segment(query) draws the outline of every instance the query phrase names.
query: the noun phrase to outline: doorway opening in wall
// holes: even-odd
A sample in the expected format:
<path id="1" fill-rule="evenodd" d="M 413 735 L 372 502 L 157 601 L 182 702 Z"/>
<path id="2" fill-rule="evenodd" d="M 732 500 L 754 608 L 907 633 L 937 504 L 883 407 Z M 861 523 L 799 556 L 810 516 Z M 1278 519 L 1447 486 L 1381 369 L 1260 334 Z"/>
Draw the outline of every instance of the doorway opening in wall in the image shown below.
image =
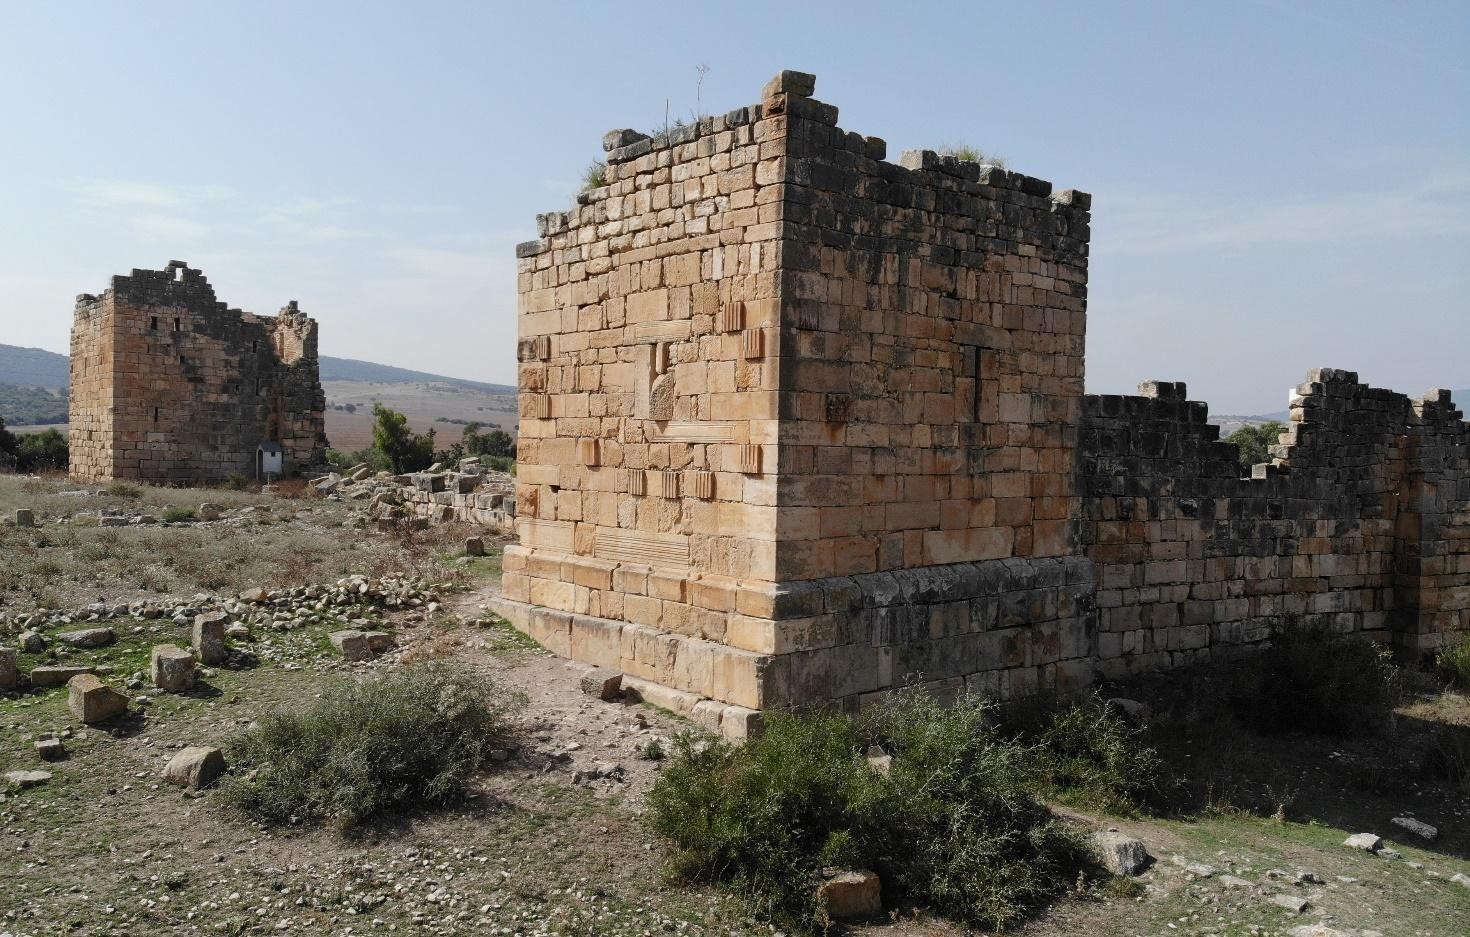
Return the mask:
<path id="1" fill-rule="evenodd" d="M 149 329 L 152 331 L 158 331 L 158 318 L 155 314 L 155 316 L 150 316 L 150 320 Z"/>

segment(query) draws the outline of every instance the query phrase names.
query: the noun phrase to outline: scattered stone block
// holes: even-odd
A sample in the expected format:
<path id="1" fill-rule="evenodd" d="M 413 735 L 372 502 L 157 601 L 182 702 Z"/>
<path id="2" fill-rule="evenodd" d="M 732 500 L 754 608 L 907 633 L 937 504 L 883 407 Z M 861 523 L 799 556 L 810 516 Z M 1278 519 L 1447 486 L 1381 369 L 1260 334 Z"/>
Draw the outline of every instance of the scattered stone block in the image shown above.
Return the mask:
<path id="1" fill-rule="evenodd" d="M 61 760 L 66 754 L 63 742 L 59 739 L 52 738 L 38 740 L 34 744 L 37 754 L 43 761 L 52 762 Z"/>
<path id="2" fill-rule="evenodd" d="M 67 684 L 69 693 L 68 704 L 71 711 L 78 720 L 89 725 L 119 717 L 127 712 L 129 698 L 101 681 L 96 675 L 88 673 L 72 677 Z"/>
<path id="3" fill-rule="evenodd" d="M 18 684 L 17 655 L 16 649 L 0 647 L 0 691 L 14 690 Z"/>
<path id="4" fill-rule="evenodd" d="M 22 790 L 40 785 L 49 781 L 53 777 L 50 772 L 38 770 L 18 770 L 6 772 L 5 779 L 13 787 Z"/>
<path id="5" fill-rule="evenodd" d="M 1350 933 L 1333 928 L 1320 923 L 1318 924 L 1304 925 L 1293 928 L 1288 932 L 1289 937 L 1353 937 Z M 1363 937 L 1376 932 L 1362 931 Z"/>
<path id="6" fill-rule="evenodd" d="M 1465 887 L 1470 888 L 1470 877 L 1463 873 L 1456 872 L 1450 879 L 1451 882 Z"/>
<path id="7" fill-rule="evenodd" d="M 99 517 L 99 527 L 121 527 L 129 525 L 129 518 L 119 515 L 103 515 Z"/>
<path id="8" fill-rule="evenodd" d="M 370 650 L 374 655 L 383 653 L 391 649 L 395 646 L 394 638 L 389 633 L 381 631 L 367 631 L 363 632 Z"/>
<path id="9" fill-rule="evenodd" d="M 15 524 L 19 527 L 32 527 L 35 523 L 33 510 L 22 508 L 15 511 Z"/>
<path id="10" fill-rule="evenodd" d="M 33 668 L 31 672 L 31 684 L 35 687 L 52 687 L 65 685 L 73 678 L 79 675 L 90 674 L 94 672 L 95 668 L 88 666 L 60 665 L 45 665 Z"/>
<path id="11" fill-rule="evenodd" d="M 18 639 L 21 650 L 27 653 L 39 653 L 45 650 L 49 643 L 44 635 L 34 630 L 28 630 L 21 633 Z"/>
<path id="12" fill-rule="evenodd" d="M 1345 846 L 1372 852 L 1377 852 L 1383 848 L 1383 840 L 1375 834 L 1369 833 L 1359 833 L 1348 837 L 1342 844 Z"/>
<path id="13" fill-rule="evenodd" d="M 817 887 L 817 900 L 831 919 L 838 921 L 851 921 L 872 918 L 882 913 L 881 880 L 876 873 L 864 870 L 852 871 L 835 871 L 828 875 L 824 873 L 825 880 Z"/>
<path id="14" fill-rule="evenodd" d="M 1151 710 L 1148 705 L 1140 701 L 1120 697 L 1108 699 L 1106 705 L 1122 714 L 1129 722 L 1140 723 L 1147 721 L 1151 714 Z"/>
<path id="15" fill-rule="evenodd" d="M 1102 863 L 1112 874 L 1122 876 L 1137 876 L 1147 869 L 1153 860 L 1145 845 L 1139 840 L 1117 831 L 1096 831 L 1092 836 L 1093 846 Z"/>
<path id="16" fill-rule="evenodd" d="M 167 692 L 184 692 L 192 687 L 195 679 L 196 661 L 193 654 L 172 644 L 153 646 L 151 654 L 151 676 L 154 686 Z"/>
<path id="17" fill-rule="evenodd" d="M 268 595 L 267 591 L 260 587 L 252 587 L 241 592 L 239 597 L 242 602 L 253 604 L 259 604 L 267 601 Z"/>
<path id="18" fill-rule="evenodd" d="M 248 626 L 242 623 L 237 622 L 229 625 L 224 632 L 227 639 L 240 640 L 248 640 L 251 636 L 251 632 Z"/>
<path id="19" fill-rule="evenodd" d="M 1292 894 L 1273 894 L 1267 899 L 1270 903 L 1296 914 L 1303 913 L 1309 906 L 1307 899 Z"/>
<path id="20" fill-rule="evenodd" d="M 594 667 L 583 672 L 579 681 L 582 692 L 602 700 L 609 701 L 617 699 L 620 694 L 623 674 L 606 668 Z"/>
<path id="21" fill-rule="evenodd" d="M 371 659 L 374 655 L 366 633 L 359 630 L 345 630 L 331 633 L 329 639 L 334 648 L 338 650 L 346 661 L 362 661 Z"/>
<path id="22" fill-rule="evenodd" d="M 1170 860 L 1176 865 L 1180 867 L 1188 874 L 1197 878 L 1208 878 L 1216 875 L 1216 869 L 1209 865 L 1192 861 L 1178 855 L 1173 855 Z"/>
<path id="23" fill-rule="evenodd" d="M 163 778 L 170 783 L 196 790 L 208 787 L 224 773 L 227 766 L 221 750 L 214 747 L 192 746 L 180 750 L 165 766 L 162 773 Z"/>
<path id="24" fill-rule="evenodd" d="M 228 647 L 225 637 L 225 630 L 229 621 L 228 615 L 222 612 L 195 615 L 191 644 L 199 662 L 207 666 L 216 665 L 224 662 L 228 655 Z"/>
<path id="25" fill-rule="evenodd" d="M 60 633 L 55 637 L 63 643 L 78 648 L 96 648 L 108 646 L 116 642 L 116 636 L 111 628 L 94 628 Z"/>
<path id="26" fill-rule="evenodd" d="M 1438 836 L 1438 829 L 1430 824 L 1408 817 L 1396 817 L 1391 820 L 1391 823 L 1427 841 L 1433 842 Z"/>
<path id="27" fill-rule="evenodd" d="M 1216 880 L 1224 887 L 1234 889 L 1250 888 L 1252 883 L 1244 879 L 1229 875 L 1222 875 Z"/>
<path id="28" fill-rule="evenodd" d="M 198 518 L 203 521 L 214 521 L 219 519 L 222 513 L 222 506 L 218 504 L 209 502 L 204 502 L 199 505 L 196 513 Z"/>
<path id="29" fill-rule="evenodd" d="M 467 556 L 483 556 L 485 553 L 484 540 L 480 537 L 472 536 L 465 539 L 464 544 L 464 554 Z"/>

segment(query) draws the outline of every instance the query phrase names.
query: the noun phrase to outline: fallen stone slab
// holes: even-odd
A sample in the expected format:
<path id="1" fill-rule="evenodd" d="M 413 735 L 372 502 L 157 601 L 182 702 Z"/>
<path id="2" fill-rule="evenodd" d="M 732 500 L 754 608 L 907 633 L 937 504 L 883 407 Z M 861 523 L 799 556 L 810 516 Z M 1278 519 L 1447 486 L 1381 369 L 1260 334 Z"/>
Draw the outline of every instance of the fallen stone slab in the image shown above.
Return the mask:
<path id="1" fill-rule="evenodd" d="M 225 637 L 225 630 L 229 622 L 229 616 L 224 611 L 195 615 L 191 644 L 198 661 L 206 666 L 223 663 L 228 658 L 228 647 Z"/>
<path id="2" fill-rule="evenodd" d="M 483 556 L 485 553 L 484 540 L 480 537 L 472 536 L 466 538 L 464 542 L 464 554 L 467 556 Z"/>
<path id="3" fill-rule="evenodd" d="M 34 654 L 43 652 L 49 643 L 44 635 L 34 630 L 28 630 L 21 633 L 18 638 L 20 649 L 25 652 Z"/>
<path id="4" fill-rule="evenodd" d="M 113 645 L 116 641 L 116 633 L 110 628 L 92 628 L 74 631 L 58 633 L 56 636 L 59 641 L 70 646 L 80 648 L 98 648 Z"/>
<path id="5" fill-rule="evenodd" d="M 1383 848 L 1383 840 L 1374 833 L 1358 833 L 1350 836 L 1343 842 L 1344 846 L 1372 852 L 1377 852 Z"/>
<path id="6" fill-rule="evenodd" d="M 1349 933 L 1319 923 L 1319 924 L 1304 925 L 1293 928 L 1288 932 L 1289 937 L 1353 937 Z"/>
<path id="7" fill-rule="evenodd" d="M 15 649 L 0 647 L 0 691 L 9 691 L 17 688 L 19 676 L 17 666 L 18 653 Z"/>
<path id="8" fill-rule="evenodd" d="M 622 673 L 605 668 L 597 667 L 592 667 L 583 672 L 578 682 L 583 693 L 605 701 L 609 701 L 617 699 L 621 693 Z"/>
<path id="9" fill-rule="evenodd" d="M 1181 867 L 1186 873 L 1199 878 L 1208 878 L 1216 875 L 1216 869 L 1209 865 L 1192 861 L 1175 854 L 1171 859 L 1174 865 Z"/>
<path id="10" fill-rule="evenodd" d="M 851 871 L 835 871 L 817 887 L 817 900 L 831 919 L 841 921 L 860 920 L 875 917 L 882 913 L 881 880 L 876 873 L 864 870 Z"/>
<path id="11" fill-rule="evenodd" d="M 1456 872 L 1450 879 L 1451 882 L 1465 887 L 1470 888 L 1470 877 L 1463 873 Z"/>
<path id="12" fill-rule="evenodd" d="M 169 760 L 162 772 L 163 778 L 170 783 L 196 790 L 208 787 L 225 772 L 227 766 L 220 748 L 201 746 L 191 746 L 181 750 Z"/>
<path id="13" fill-rule="evenodd" d="M 1135 876 L 1141 874 L 1151 864 L 1152 859 L 1145 845 L 1139 840 L 1117 831 L 1098 831 L 1091 836 L 1094 848 L 1105 868 L 1116 876 Z"/>
<path id="14" fill-rule="evenodd" d="M 267 591 L 260 587 L 253 587 L 243 591 L 239 595 L 239 599 L 243 602 L 254 604 L 264 603 L 268 597 Z"/>
<path id="15" fill-rule="evenodd" d="M 1230 875 L 1221 875 L 1217 880 L 1223 887 L 1235 889 L 1252 887 L 1253 882 Z"/>
<path id="16" fill-rule="evenodd" d="M 15 523 L 17 527 L 30 527 L 34 526 L 34 513 L 32 509 L 21 508 L 15 510 Z"/>
<path id="17" fill-rule="evenodd" d="M 196 661 L 193 654 L 172 644 L 166 644 L 153 647 L 151 653 L 151 678 L 154 686 L 167 692 L 184 692 L 193 687 L 196 671 Z"/>
<path id="18" fill-rule="evenodd" d="M 74 716 L 80 721 L 88 725 L 119 717 L 127 712 L 129 698 L 101 681 L 96 675 L 88 673 L 72 677 L 67 684 L 69 693 L 68 704 Z"/>
<path id="19" fill-rule="evenodd" d="M 112 515 L 103 515 L 99 517 L 99 527 L 121 527 L 129 525 L 129 520 L 126 516 Z"/>
<path id="20" fill-rule="evenodd" d="M 32 687 L 51 687 L 65 685 L 73 678 L 79 675 L 94 673 L 96 668 L 89 666 L 55 665 L 46 665 L 33 668 L 30 676 Z"/>
<path id="21" fill-rule="evenodd" d="M 36 741 L 34 746 L 39 757 L 44 761 L 52 762 L 61 760 L 66 754 L 64 745 L 60 739 L 50 738 Z"/>
<path id="22" fill-rule="evenodd" d="M 36 770 L 20 770 L 7 772 L 4 776 L 8 784 L 19 789 L 25 789 L 37 786 L 48 782 L 52 777 L 51 772 Z"/>
<path id="23" fill-rule="evenodd" d="M 365 631 L 363 633 L 373 654 L 380 654 L 392 649 L 395 645 L 394 638 L 389 633 L 380 631 Z"/>
<path id="24" fill-rule="evenodd" d="M 1438 835 L 1438 829 L 1430 824 L 1408 817 L 1393 817 L 1391 823 L 1427 841 L 1434 841 Z"/>
<path id="25" fill-rule="evenodd" d="M 216 503 L 205 502 L 200 504 L 196 513 L 198 518 L 203 521 L 213 521 L 218 520 L 222 513 L 222 506 Z"/>

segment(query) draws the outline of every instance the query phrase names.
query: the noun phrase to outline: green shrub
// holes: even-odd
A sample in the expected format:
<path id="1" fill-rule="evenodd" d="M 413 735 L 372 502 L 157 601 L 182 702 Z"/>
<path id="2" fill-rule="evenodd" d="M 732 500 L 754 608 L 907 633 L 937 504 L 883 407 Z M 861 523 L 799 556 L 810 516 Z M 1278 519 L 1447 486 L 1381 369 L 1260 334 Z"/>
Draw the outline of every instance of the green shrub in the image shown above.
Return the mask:
<path id="1" fill-rule="evenodd" d="M 999 735 L 986 704 L 968 697 L 946 706 L 921 693 L 906 690 L 861 719 L 831 713 L 771 715 L 765 734 L 738 749 L 720 742 L 701 746 L 686 736 L 677 740 L 675 756 L 650 795 L 653 826 L 676 846 L 675 871 L 682 877 L 726 883 L 745 895 L 758 912 L 789 925 L 809 929 L 824 923 L 813 893 L 821 867 L 832 865 L 874 869 L 882 879 L 887 903 L 912 903 L 979 927 L 1004 928 L 1064 889 L 1087 860 L 1078 839 L 1031 795 L 1027 748 Z M 864 755 L 874 745 L 892 757 L 886 772 L 874 769 Z"/>
<path id="2" fill-rule="evenodd" d="M 1422 775 L 1433 780 L 1444 782 L 1470 793 L 1470 728 L 1457 725 L 1441 725 L 1431 737 L 1420 764 Z"/>
<path id="3" fill-rule="evenodd" d="M 593 160 L 583 169 L 581 191 L 589 191 L 606 185 L 606 163 L 602 160 Z"/>
<path id="4" fill-rule="evenodd" d="M 233 745 L 236 771 L 220 791 L 224 802 L 267 822 L 331 822 L 347 828 L 382 812 L 410 804 L 436 806 L 461 798 L 468 780 L 487 763 L 490 751 L 503 746 L 507 733 L 507 702 L 482 678 L 435 665 L 419 665 L 360 680 L 341 680 L 329 685 L 313 705 L 271 713 Z"/>
<path id="5" fill-rule="evenodd" d="M 1022 740 L 1035 745 L 1031 769 L 1039 789 L 1047 796 L 1090 809 L 1128 814 L 1159 805 L 1162 792 L 1162 760 L 1146 740 L 1147 729 L 1132 726 L 1119 712 L 1093 697 L 1082 700 L 1055 701 L 1033 709 L 1016 723 Z"/>
<path id="6" fill-rule="evenodd" d="M 968 144 L 944 145 L 937 151 L 940 156 L 952 157 L 962 161 L 993 165 L 1001 169 L 1007 169 L 1006 160 L 1002 157 L 985 153 L 978 147 Z"/>
<path id="7" fill-rule="evenodd" d="M 1374 728 L 1384 722 L 1400 698 L 1400 677 L 1387 648 L 1357 634 L 1341 634 L 1323 628 L 1290 626 L 1275 635 L 1267 649 L 1222 668 L 1225 695 L 1232 713 L 1253 730 L 1267 735 L 1295 731 L 1340 735 Z"/>
<path id="8" fill-rule="evenodd" d="M 236 491 L 243 491 L 250 487 L 249 479 L 241 473 L 235 472 L 229 474 L 224 484 L 225 489 Z"/>
<path id="9" fill-rule="evenodd" d="M 194 509 L 172 506 L 165 508 L 161 516 L 165 522 L 177 522 L 194 520 L 196 516 Z"/>
<path id="10" fill-rule="evenodd" d="M 1452 684 L 1461 688 L 1470 689 L 1470 636 L 1441 652 L 1436 659 L 1436 667 L 1440 674 Z"/>
<path id="11" fill-rule="evenodd" d="M 122 482 L 114 482 L 105 490 L 105 494 L 114 498 L 135 499 L 141 497 L 142 493 L 141 489 L 136 486 Z"/>

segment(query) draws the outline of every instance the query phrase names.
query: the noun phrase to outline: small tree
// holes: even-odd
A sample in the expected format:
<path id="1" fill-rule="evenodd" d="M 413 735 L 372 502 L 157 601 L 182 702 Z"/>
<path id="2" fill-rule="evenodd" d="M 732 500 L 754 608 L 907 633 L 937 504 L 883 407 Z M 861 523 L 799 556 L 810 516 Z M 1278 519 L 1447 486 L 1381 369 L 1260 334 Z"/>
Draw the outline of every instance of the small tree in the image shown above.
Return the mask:
<path id="1" fill-rule="evenodd" d="M 0 417 L 0 467 L 14 467 L 18 456 L 16 437 L 6 429 L 3 417 Z"/>
<path id="2" fill-rule="evenodd" d="M 17 469 L 25 472 L 48 471 L 65 471 L 69 465 L 69 447 L 67 438 L 55 429 L 49 429 L 43 432 L 28 434 L 19 437 L 17 449 Z"/>
<path id="3" fill-rule="evenodd" d="M 1270 461 L 1270 447 L 1277 445 L 1279 435 L 1286 432 L 1287 427 L 1278 421 L 1270 421 L 1257 426 L 1243 426 L 1231 434 L 1226 441 L 1237 446 L 1239 463 L 1243 471 L 1249 471 L 1253 465 Z"/>
<path id="4" fill-rule="evenodd" d="M 425 434 L 416 434 L 409 428 L 406 416 L 379 403 L 375 403 L 373 409 L 374 422 L 373 431 L 373 445 L 384 457 L 395 474 L 422 470 L 432 463 L 434 450 L 434 432 L 432 428 Z"/>

